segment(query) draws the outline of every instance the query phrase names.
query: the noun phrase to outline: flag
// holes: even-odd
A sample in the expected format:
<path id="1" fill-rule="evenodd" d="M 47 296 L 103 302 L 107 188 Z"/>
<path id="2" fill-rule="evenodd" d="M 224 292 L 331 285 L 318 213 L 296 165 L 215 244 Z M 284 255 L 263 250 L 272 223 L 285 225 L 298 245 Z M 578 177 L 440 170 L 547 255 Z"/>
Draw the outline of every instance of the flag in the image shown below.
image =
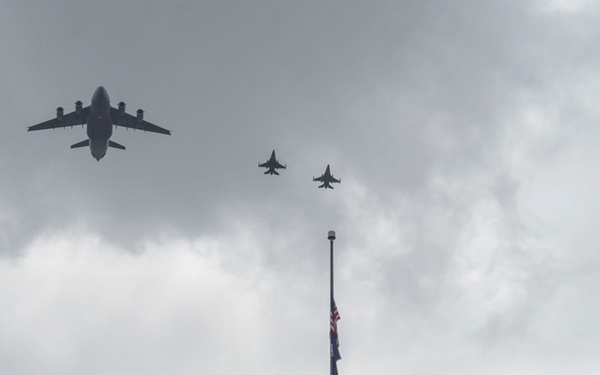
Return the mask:
<path id="1" fill-rule="evenodd" d="M 331 299 L 330 320 L 330 346 L 331 368 L 331 375 L 337 375 L 337 368 L 336 361 L 342 358 L 341 357 L 339 351 L 339 342 L 337 330 L 337 322 L 340 318 L 333 296 Z"/>

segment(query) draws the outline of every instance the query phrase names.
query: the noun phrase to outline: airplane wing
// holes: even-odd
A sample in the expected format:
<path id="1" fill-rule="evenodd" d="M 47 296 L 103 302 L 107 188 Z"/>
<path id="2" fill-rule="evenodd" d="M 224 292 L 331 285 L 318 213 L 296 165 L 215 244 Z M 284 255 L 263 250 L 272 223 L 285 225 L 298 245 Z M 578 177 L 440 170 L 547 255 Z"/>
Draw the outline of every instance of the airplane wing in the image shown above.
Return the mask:
<path id="1" fill-rule="evenodd" d="M 342 181 L 339 179 L 334 178 L 336 177 L 331 176 L 331 181 L 329 182 L 334 183 L 339 183 Z"/>
<path id="2" fill-rule="evenodd" d="M 264 162 L 266 163 L 261 163 L 263 164 L 259 163 L 258 166 L 258 167 L 262 167 L 266 168 L 270 167 L 268 166 L 268 162 Z"/>
<path id="3" fill-rule="evenodd" d="M 276 160 L 275 168 L 278 169 L 286 169 L 286 166 L 285 166 L 281 164 L 277 161 Z"/>
<path id="4" fill-rule="evenodd" d="M 75 111 L 62 116 L 61 121 L 56 118 L 31 126 L 26 129 L 29 131 L 44 130 L 49 129 L 70 127 L 85 124 L 89 114 L 90 106 L 82 108 L 80 114 L 77 114 Z"/>
<path id="5" fill-rule="evenodd" d="M 114 119 L 118 119 L 114 124 L 115 126 L 119 126 L 127 128 L 131 128 L 135 130 L 139 130 L 157 133 L 171 135 L 171 131 L 143 120 L 140 123 L 137 118 L 127 113 L 120 115 L 118 109 L 111 107 L 111 117 Z"/>
<path id="6" fill-rule="evenodd" d="M 319 176 L 321 177 L 313 177 L 313 181 L 317 181 L 324 182 L 324 175 Z"/>

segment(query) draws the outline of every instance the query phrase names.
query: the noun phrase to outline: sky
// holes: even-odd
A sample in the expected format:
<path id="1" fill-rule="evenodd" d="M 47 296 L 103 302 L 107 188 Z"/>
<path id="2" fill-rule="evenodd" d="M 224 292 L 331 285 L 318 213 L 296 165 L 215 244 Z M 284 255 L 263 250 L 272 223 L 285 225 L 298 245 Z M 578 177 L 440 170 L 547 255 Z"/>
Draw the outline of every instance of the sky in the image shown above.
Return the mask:
<path id="1" fill-rule="evenodd" d="M 520 374 L 600 374 L 600 301 L 600 235 L 599 108 L 596 100 L 600 95 L 600 2 L 594 0 L 318 1 L 77 1 L 3 0 L 0 15 L 0 99 L 3 121 L 0 151 L 0 367 L 7 374 L 115 375 L 204 374 L 312 374 L 329 372 L 329 230 L 335 230 L 335 298 L 339 312 L 340 374 Z M 143 107 L 146 120 L 173 131 L 172 136 L 115 129 L 112 140 L 128 147 L 126 151 L 112 149 L 97 163 L 86 148 L 71 150 L 69 146 L 87 138 L 83 128 L 27 133 L 26 127 L 53 118 L 59 105 L 71 112 L 77 99 L 88 104 L 96 87 L 105 86 L 113 104 L 124 100 L 129 114 Z M 264 175 L 256 163 L 266 161 L 273 149 L 288 168 L 279 176 Z M 332 190 L 318 189 L 312 177 L 322 174 L 327 164 L 342 182 Z"/>

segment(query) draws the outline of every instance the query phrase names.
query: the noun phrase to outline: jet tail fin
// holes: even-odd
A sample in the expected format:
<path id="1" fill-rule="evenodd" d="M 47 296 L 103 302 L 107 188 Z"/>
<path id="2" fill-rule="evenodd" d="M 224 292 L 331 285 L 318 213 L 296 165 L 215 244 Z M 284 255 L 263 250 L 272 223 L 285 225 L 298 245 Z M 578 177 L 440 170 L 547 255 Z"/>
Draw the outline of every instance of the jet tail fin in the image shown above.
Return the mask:
<path id="1" fill-rule="evenodd" d="M 70 147 L 71 149 L 83 147 L 89 146 L 89 139 L 87 139 L 85 140 L 80 142 L 72 145 Z"/>
<path id="2" fill-rule="evenodd" d="M 110 140 L 109 141 L 109 147 L 115 148 L 123 150 L 127 149 L 123 146 L 117 143 Z"/>

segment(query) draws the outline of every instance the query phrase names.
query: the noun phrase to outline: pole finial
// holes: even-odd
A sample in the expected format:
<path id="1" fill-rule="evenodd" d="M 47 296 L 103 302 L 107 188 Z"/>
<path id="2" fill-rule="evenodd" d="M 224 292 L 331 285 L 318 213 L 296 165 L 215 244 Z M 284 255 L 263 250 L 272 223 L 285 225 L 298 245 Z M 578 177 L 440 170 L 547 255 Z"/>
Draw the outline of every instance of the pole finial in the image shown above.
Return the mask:
<path id="1" fill-rule="evenodd" d="M 335 240 L 336 238 L 336 236 L 335 231 L 330 231 L 328 232 L 328 236 L 327 238 L 331 241 Z"/>

